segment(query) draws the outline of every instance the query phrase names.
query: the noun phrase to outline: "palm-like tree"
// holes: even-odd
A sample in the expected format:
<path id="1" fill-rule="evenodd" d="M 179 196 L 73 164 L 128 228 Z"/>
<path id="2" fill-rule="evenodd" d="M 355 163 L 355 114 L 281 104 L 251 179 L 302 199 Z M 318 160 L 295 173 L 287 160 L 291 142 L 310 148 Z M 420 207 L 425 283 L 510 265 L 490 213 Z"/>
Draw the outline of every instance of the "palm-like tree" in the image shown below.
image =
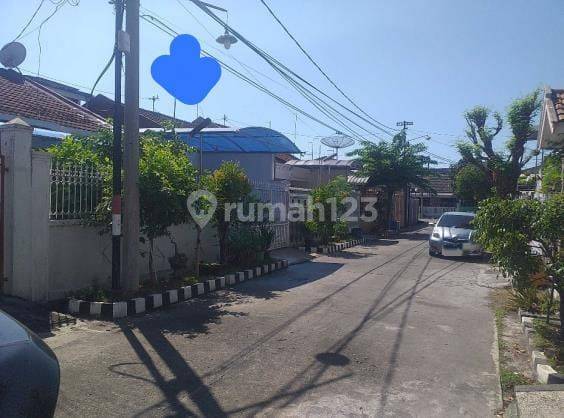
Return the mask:
<path id="1" fill-rule="evenodd" d="M 369 185 L 381 187 L 385 191 L 386 201 L 386 208 L 388 222 L 392 221 L 392 203 L 393 195 L 396 191 L 405 190 L 408 186 L 413 185 L 432 191 L 430 184 L 427 178 L 430 172 L 429 165 L 437 163 L 428 156 L 423 154 L 427 148 L 425 144 L 421 143 L 412 144 L 407 140 L 405 130 L 394 136 L 391 142 L 382 141 L 375 143 L 368 141 L 361 141 L 361 147 L 347 155 L 354 157 L 361 167 L 360 174 L 369 177 Z"/>

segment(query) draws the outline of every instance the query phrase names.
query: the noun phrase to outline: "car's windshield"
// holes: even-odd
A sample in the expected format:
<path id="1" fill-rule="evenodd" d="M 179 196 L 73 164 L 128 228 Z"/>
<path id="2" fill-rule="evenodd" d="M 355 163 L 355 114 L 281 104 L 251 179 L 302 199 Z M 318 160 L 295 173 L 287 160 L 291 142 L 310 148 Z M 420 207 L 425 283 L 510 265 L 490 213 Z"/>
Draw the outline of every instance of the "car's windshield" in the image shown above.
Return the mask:
<path id="1" fill-rule="evenodd" d="M 450 227 L 471 229 L 470 223 L 474 218 L 474 216 L 468 215 L 449 214 L 441 216 L 437 225 L 437 226 L 446 227 Z"/>

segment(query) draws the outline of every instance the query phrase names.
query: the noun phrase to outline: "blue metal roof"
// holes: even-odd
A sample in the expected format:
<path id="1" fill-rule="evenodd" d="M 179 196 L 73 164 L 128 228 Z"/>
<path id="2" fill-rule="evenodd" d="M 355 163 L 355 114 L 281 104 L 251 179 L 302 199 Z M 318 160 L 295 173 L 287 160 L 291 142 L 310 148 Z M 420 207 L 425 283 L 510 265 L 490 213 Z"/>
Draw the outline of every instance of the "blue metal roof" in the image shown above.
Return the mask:
<path id="1" fill-rule="evenodd" d="M 197 134 L 192 138 L 189 137 L 189 133 L 178 133 L 179 137 L 190 146 L 199 149 L 201 134 L 203 143 L 202 152 L 225 153 L 288 153 L 292 154 L 301 152 L 292 141 L 282 134 L 269 128 L 259 127 L 248 127 L 233 131 L 223 131 L 208 132 L 204 131 Z"/>

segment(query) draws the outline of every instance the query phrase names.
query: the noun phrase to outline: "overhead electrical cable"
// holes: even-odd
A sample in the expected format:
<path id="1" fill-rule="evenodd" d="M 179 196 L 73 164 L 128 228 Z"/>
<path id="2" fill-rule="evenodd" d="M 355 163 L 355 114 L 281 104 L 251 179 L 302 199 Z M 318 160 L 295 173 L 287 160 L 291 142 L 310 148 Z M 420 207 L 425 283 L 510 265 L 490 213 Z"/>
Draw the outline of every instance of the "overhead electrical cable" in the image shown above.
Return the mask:
<path id="1" fill-rule="evenodd" d="M 387 134 L 393 135 L 385 129 L 378 125 L 344 105 L 311 83 L 283 64 L 278 60 L 258 47 L 230 26 L 209 9 L 204 3 L 198 0 L 190 0 L 213 19 L 240 40 L 270 65 L 274 68 L 285 71 L 292 76 L 298 79 L 302 83 L 313 89 L 343 109 L 349 112 L 366 123 Z"/>
<path id="2" fill-rule="evenodd" d="M 260 0 L 261 2 L 272 16 L 308 59 L 319 71 L 343 97 L 345 97 L 354 107 L 371 120 L 376 123 L 385 128 L 393 131 L 397 131 L 397 128 L 392 128 L 380 122 L 374 118 L 362 109 L 358 104 L 338 86 L 320 66 L 305 49 L 300 43 L 292 34 L 284 24 L 278 17 L 264 0 Z"/>
<path id="3" fill-rule="evenodd" d="M 367 130 L 350 118 L 334 108 L 322 99 L 297 82 L 289 75 L 282 70 L 275 66 L 271 66 L 297 90 L 299 94 L 311 103 L 328 118 L 340 126 L 339 130 L 345 130 L 358 139 L 362 139 L 362 136 L 352 129 L 335 115 L 335 112 L 357 126 L 364 130 L 369 134 L 374 135 L 373 133 Z M 145 19 L 149 18 L 152 24 L 157 27 L 162 26 L 167 33 L 172 36 L 173 33 L 177 33 L 177 31 L 162 21 L 162 20 L 150 15 L 142 15 L 141 17 Z M 321 101 L 321 104 L 315 101 Z M 260 84 L 257 80 L 254 81 Z M 327 110 L 326 106 L 329 107 Z M 266 89 L 263 85 L 262 87 Z"/>
<path id="4" fill-rule="evenodd" d="M 46 0 L 41 0 L 38 6 L 35 10 L 30 18 L 18 34 L 14 39 L 13 42 L 17 41 L 31 24 L 37 15 L 43 5 L 45 1 Z"/>
<path id="5" fill-rule="evenodd" d="M 305 111 L 269 90 L 269 89 L 256 82 L 243 74 L 222 60 L 204 50 L 201 51 L 204 55 L 212 57 L 218 61 L 222 67 L 226 69 L 229 72 L 251 85 L 257 89 L 274 98 L 286 106 L 306 117 L 333 131 L 338 131 L 339 129 L 325 122 Z M 155 20 L 146 15 L 142 15 L 141 18 L 163 32 L 172 37 L 177 36 L 178 32 L 170 28 L 161 27 Z"/>

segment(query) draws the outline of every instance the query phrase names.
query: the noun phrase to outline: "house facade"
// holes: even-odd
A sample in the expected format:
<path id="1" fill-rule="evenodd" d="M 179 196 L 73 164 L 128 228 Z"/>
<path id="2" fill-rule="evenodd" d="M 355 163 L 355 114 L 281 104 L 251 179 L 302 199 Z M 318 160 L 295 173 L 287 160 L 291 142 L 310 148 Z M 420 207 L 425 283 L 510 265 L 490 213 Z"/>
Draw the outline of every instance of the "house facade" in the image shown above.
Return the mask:
<path id="1" fill-rule="evenodd" d="M 564 173 L 564 157 L 561 156 L 564 149 L 564 89 L 557 89 L 547 88 L 545 91 L 541 112 L 539 128 L 537 138 L 537 148 L 541 157 L 541 167 L 537 177 L 535 192 L 534 194 L 536 198 L 544 199 L 546 197 L 542 187 L 543 172 L 542 168 L 547 157 L 552 154 L 552 159 L 557 158 L 560 154 L 561 165 L 561 179 Z M 560 191 L 564 191 L 564 181 L 561 180 L 561 184 Z"/>
<path id="2" fill-rule="evenodd" d="M 411 196 L 419 200 L 420 214 L 421 218 L 435 219 L 439 218 L 444 212 L 453 211 L 457 209 L 458 203 L 458 199 L 454 193 L 454 183 L 453 170 L 450 168 L 432 168 L 430 175 L 426 177 L 429 182 L 431 187 L 434 191 L 417 188 L 412 188 Z"/>

